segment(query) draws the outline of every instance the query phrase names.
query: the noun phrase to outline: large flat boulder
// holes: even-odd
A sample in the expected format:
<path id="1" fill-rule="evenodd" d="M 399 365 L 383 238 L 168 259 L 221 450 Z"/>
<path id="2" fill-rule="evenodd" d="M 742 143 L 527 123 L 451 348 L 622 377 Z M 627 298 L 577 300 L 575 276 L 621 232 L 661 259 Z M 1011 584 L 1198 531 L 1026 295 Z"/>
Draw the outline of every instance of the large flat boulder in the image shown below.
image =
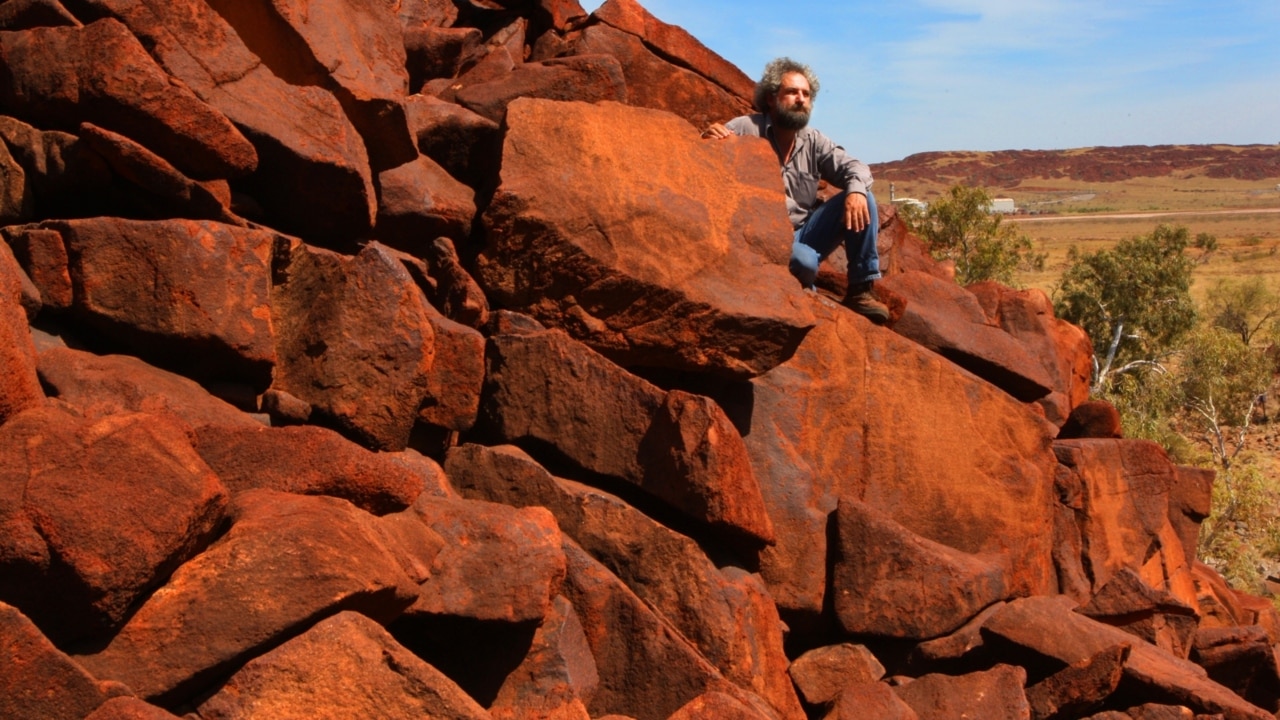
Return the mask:
<path id="1" fill-rule="evenodd" d="M 920 720 L 948 720 L 952 718 L 980 718 L 992 720 L 1031 720 L 1031 709 L 1023 690 L 1027 672 L 1022 667 L 998 664 L 989 670 L 955 676 L 942 674 L 929 674 L 894 688 L 894 692 L 915 711 Z"/>
<path id="2" fill-rule="evenodd" d="M 761 571 L 780 607 L 812 616 L 821 615 L 830 555 L 827 543 L 828 520 L 842 496 L 858 500 L 915 536 L 997 562 L 1013 596 L 1056 590 L 1051 552 L 1054 509 L 1053 473 L 1056 462 L 1049 446 L 1054 428 L 1021 402 L 924 348 L 845 310 L 815 299 L 814 312 L 821 319 L 791 360 L 752 382 L 750 426 L 744 436 L 776 534 L 776 544 L 763 552 Z"/>
<path id="3" fill-rule="evenodd" d="M 40 352 L 37 368 L 40 382 L 48 389 L 49 395 L 78 409 L 82 415 L 93 416 L 129 412 L 137 412 L 174 417 L 192 428 L 213 424 L 228 428 L 262 428 L 262 423 L 253 416 L 214 396 L 193 380 L 148 364 L 134 356 L 120 354 L 100 355 L 59 345 Z"/>
<path id="4" fill-rule="evenodd" d="M 177 570 L 160 591 L 151 596 L 102 650 L 76 657 L 96 677 L 121 681 L 141 696 L 167 705 L 189 701 L 212 682 L 277 644 L 299 629 L 340 610 L 355 610 L 381 622 L 389 622 L 417 598 L 418 576 L 407 574 L 402 545 L 393 542 L 392 526 L 340 499 L 286 494 L 268 490 L 250 490 L 235 496 L 229 509 L 231 529 L 212 546 Z"/>
<path id="5" fill-rule="evenodd" d="M 406 509 L 422 493 L 425 483 L 423 477 L 406 466 L 391 454 L 373 452 L 328 429 L 314 426 L 267 427 L 256 423 L 252 426 L 211 424 L 196 428 L 192 433 L 195 449 L 233 494 L 256 487 L 303 495 L 325 495 L 342 498 L 371 513 L 379 515 Z"/>
<path id="6" fill-rule="evenodd" d="M 294 84 L 315 84 L 330 90 L 342 105 L 345 113 L 360 133 L 369 152 L 370 163 L 375 171 L 396 167 L 417 155 L 401 103 L 409 88 L 402 26 L 386 4 L 375 0 L 274 0 L 255 4 L 220 4 L 220 10 L 248 45 L 277 75 Z"/>
<path id="7" fill-rule="evenodd" d="M 691 518 L 720 531 L 768 542 L 774 535 L 742 438 L 717 404 L 705 397 L 677 390 L 667 392 L 626 371 L 557 329 L 523 334 L 498 334 L 490 338 L 487 355 L 488 368 L 479 429 L 500 442 L 549 446 L 587 472 L 607 476 L 635 486 Z"/>
<path id="8" fill-rule="evenodd" d="M 358 612 L 344 611 L 319 622 L 294 639 L 254 659 L 236 672 L 215 694 L 199 704 L 200 717 L 210 720 L 226 718 L 253 718 L 335 720 L 360 717 L 411 720 L 427 717 L 454 720 L 489 720 L 490 715 L 449 678 L 402 646 L 379 624 Z"/>
<path id="9" fill-rule="evenodd" d="M 682 28 L 660 20 L 634 0 L 608 0 L 593 12 L 593 19 L 642 39 L 658 55 L 665 58 L 675 66 L 688 68 L 737 97 L 749 108 L 756 83 L 740 69 L 711 50 Z"/>
<path id="10" fill-rule="evenodd" d="M 1018 340 L 1002 329 L 991 324 L 973 294 L 952 282 L 918 271 L 892 275 L 876 285 L 906 300 L 905 309 L 890 323 L 893 330 L 936 352 L 1025 402 L 1041 399 L 1054 389 L 1053 382 L 1040 360 L 1029 353 Z"/>
<path id="11" fill-rule="evenodd" d="M 626 83 L 617 61 L 611 55 L 595 54 L 517 64 L 509 71 L 486 81 L 468 85 L 456 93 L 456 102 L 481 116 L 494 122 L 501 123 L 505 118 L 508 105 L 518 98 L 539 98 L 544 100 L 595 102 L 606 100 L 620 102 L 626 100 Z"/>
<path id="12" fill-rule="evenodd" d="M 926 639 L 954 631 L 986 607 L 1008 596 L 1009 586 L 998 560 L 972 555 L 920 537 L 855 499 L 844 499 L 836 509 L 837 544 L 831 589 L 835 612 L 842 628 L 850 634 L 901 638 Z"/>
<path id="13" fill-rule="evenodd" d="M 764 142 L 744 139 L 715 143 L 699 141 L 697 130 L 673 114 L 610 103 L 588 104 L 519 99 L 509 105 L 500 187 L 484 216 L 489 238 L 477 261 L 478 280 L 496 303 L 532 315 L 548 326 L 561 327 L 620 364 L 673 368 L 741 378 L 761 374 L 788 358 L 813 323 L 800 287 L 785 268 L 793 233 L 786 218 L 775 158 Z M 567 156 L 581 159 L 569 175 L 555 170 Z"/>
<path id="14" fill-rule="evenodd" d="M 1006 648 L 1013 647 L 1030 654 L 1022 657 L 1024 663 L 1055 661 L 1063 667 L 1080 663 L 1117 645 L 1130 644 L 1131 650 L 1124 664 L 1124 683 L 1129 684 L 1128 697 L 1137 704 L 1144 702 L 1176 702 L 1202 714 L 1220 713 L 1229 720 L 1273 720 L 1273 714 L 1251 704 L 1227 688 L 1211 680 L 1202 668 L 1186 660 L 1178 658 L 1117 628 L 1094 621 L 1074 611 L 1075 604 L 1065 596 L 1021 598 L 1000 608 L 983 625 L 983 634 L 995 638 Z"/>
<path id="15" fill-rule="evenodd" d="M 610 2 L 601 6 L 595 17 L 607 19 L 605 23 L 588 26 L 570 44 L 572 51 L 579 56 L 598 55 L 616 58 L 625 84 L 625 101 L 630 105 L 666 111 L 682 117 L 700 130 L 715 122 L 720 122 L 751 112 L 750 99 L 754 83 L 748 80 L 745 96 L 726 89 L 698 72 L 703 68 L 691 68 L 666 53 L 666 48 L 656 46 L 649 36 L 637 34 L 633 29 L 642 32 L 653 31 L 653 39 L 674 41 L 673 46 L 682 43 L 673 35 L 684 31 L 658 21 L 633 2 L 620 3 Z M 719 58 L 689 38 L 690 42 L 672 49 L 696 51 L 704 59 Z M 640 27 L 614 27 L 607 20 L 617 20 L 619 25 Z M 628 4 L 629 10 L 617 11 Z M 636 12 L 629 17 L 624 17 L 632 10 Z"/>
<path id="16" fill-rule="evenodd" d="M 418 599 L 409 610 L 410 615 L 454 616 L 489 622 L 516 623 L 541 621 L 547 614 L 564 578 L 566 561 L 561 547 L 562 536 L 553 516 L 543 507 L 517 508 L 502 504 L 470 499 L 434 497 L 424 493 L 409 511 L 445 541 L 430 567 L 430 576 L 422 583 Z"/>
<path id="17" fill-rule="evenodd" d="M 0 598 L 19 607 L 59 643 L 103 635 L 120 626 L 138 601 L 162 583 L 178 566 L 204 549 L 221 523 L 229 497 L 223 485 L 192 448 L 181 427 L 157 415 L 126 413 L 84 419 L 53 405 L 29 409 L 0 427 L 0 527 Z"/>
<path id="18" fill-rule="evenodd" d="M 1077 561 L 1091 584 L 1091 592 L 1096 594 L 1121 570 L 1132 571 L 1151 588 L 1164 592 L 1191 609 L 1198 608 L 1196 589 L 1180 534 L 1170 519 L 1181 511 L 1171 508 L 1171 493 L 1179 484 L 1180 472 L 1161 447 L 1150 441 L 1122 439 L 1080 439 L 1055 441 L 1054 450 L 1066 473 L 1066 478 L 1078 493 L 1080 507 L 1076 514 L 1076 523 L 1081 543 L 1081 554 Z"/>
<path id="19" fill-rule="evenodd" d="M 237 380 L 264 386 L 276 356 L 270 306 L 272 248 L 279 235 L 271 230 L 246 228 L 209 221 L 183 220 L 143 221 L 103 217 L 50 222 L 10 230 L 14 234 L 38 234 L 42 242 L 56 245 L 60 239 L 67 262 L 65 273 L 71 287 L 70 314 L 78 321 L 111 337 L 112 343 L 156 364 L 200 379 Z M 48 267 L 32 278 L 39 283 L 47 278 L 56 282 L 52 294 L 59 297 L 58 274 Z M 57 255 L 53 247 L 45 255 Z"/>
<path id="20" fill-rule="evenodd" d="M 1088 400 L 1092 368 L 1092 343 L 1083 329 L 1055 316 L 1051 299 L 1042 291 L 1035 289 L 1016 290 L 992 281 L 972 284 L 966 288 L 977 298 L 989 320 L 1018 340 L 1027 352 L 1040 361 L 1049 376 L 1053 391 L 1049 397 L 1040 401 L 1051 421 L 1060 424 L 1067 418 L 1072 410 Z"/>

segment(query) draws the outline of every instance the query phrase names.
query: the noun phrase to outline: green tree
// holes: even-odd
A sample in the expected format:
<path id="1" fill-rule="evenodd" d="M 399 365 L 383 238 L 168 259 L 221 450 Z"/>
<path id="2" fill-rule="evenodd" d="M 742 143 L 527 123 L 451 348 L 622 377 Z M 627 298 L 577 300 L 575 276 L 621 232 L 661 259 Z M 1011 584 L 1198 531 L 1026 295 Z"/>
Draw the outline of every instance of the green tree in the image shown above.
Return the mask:
<path id="1" fill-rule="evenodd" d="M 1068 252 L 1068 265 L 1054 292 L 1056 315 L 1082 327 L 1092 340 L 1094 348 L 1094 393 L 1100 395 L 1108 389 L 1116 376 L 1144 369 L 1159 368 L 1183 336 L 1196 325 L 1196 311 L 1189 292 L 1193 262 L 1182 254 L 1188 243 L 1187 228 L 1160 225 L 1150 234 L 1120 241 L 1114 248 L 1081 254 L 1075 247 Z"/>
<path id="2" fill-rule="evenodd" d="M 1259 592 L 1266 561 L 1280 556 L 1280 484 L 1247 458 L 1226 471 L 1218 470 L 1212 490 L 1212 513 L 1201 525 L 1197 553 L 1200 559 L 1216 569 L 1234 587 L 1251 592 Z"/>
<path id="3" fill-rule="evenodd" d="M 1211 513 L 1202 526 L 1198 554 L 1235 586 L 1256 592 L 1264 560 L 1280 551 L 1280 484 L 1257 465 L 1255 456 L 1246 451 L 1253 415 L 1260 396 L 1272 382 L 1272 363 L 1262 348 L 1249 346 L 1233 331 L 1207 322 L 1188 336 L 1179 354 L 1176 371 L 1186 427 L 1197 433 L 1207 446 L 1217 473 L 1213 490 Z"/>
<path id="4" fill-rule="evenodd" d="M 1213 456 L 1215 464 L 1222 470 L 1230 470 L 1235 459 L 1244 448 L 1257 403 L 1272 381 L 1272 363 L 1261 349 L 1251 347 L 1231 332 L 1219 326 L 1200 327 L 1189 336 L 1182 350 L 1178 368 L 1184 408 L 1190 415 L 1189 422 L 1199 429 Z"/>
<path id="5" fill-rule="evenodd" d="M 1214 325 L 1227 330 L 1239 337 L 1246 345 L 1252 344 L 1256 336 L 1271 328 L 1280 316 L 1280 296 L 1271 290 L 1260 276 L 1255 276 L 1242 281 L 1221 280 L 1208 293 L 1206 314 Z"/>
<path id="6" fill-rule="evenodd" d="M 931 203 L 923 213 L 909 213 L 903 217 L 912 230 L 924 240 L 934 258 L 954 261 L 957 282 L 964 285 L 984 280 L 994 280 L 1010 285 L 1014 284 L 1014 273 L 1022 267 L 1043 268 L 1045 255 L 1032 253 L 1032 241 L 1018 233 L 1015 227 L 1004 223 L 1000 214 L 990 212 L 992 200 L 985 190 L 956 184 L 941 198 Z"/>

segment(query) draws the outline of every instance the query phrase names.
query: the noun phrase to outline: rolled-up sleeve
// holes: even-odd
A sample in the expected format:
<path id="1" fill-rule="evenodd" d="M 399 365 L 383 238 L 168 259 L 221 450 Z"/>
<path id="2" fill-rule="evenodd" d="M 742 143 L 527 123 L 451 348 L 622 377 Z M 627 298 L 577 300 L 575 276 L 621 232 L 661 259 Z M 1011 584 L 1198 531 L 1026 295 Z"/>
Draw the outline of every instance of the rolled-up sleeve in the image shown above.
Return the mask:
<path id="1" fill-rule="evenodd" d="M 866 195 L 873 183 L 873 179 L 868 165 L 850 155 L 841 147 L 821 133 L 815 133 L 815 156 L 818 162 L 819 175 L 830 184 L 841 189 Z"/>

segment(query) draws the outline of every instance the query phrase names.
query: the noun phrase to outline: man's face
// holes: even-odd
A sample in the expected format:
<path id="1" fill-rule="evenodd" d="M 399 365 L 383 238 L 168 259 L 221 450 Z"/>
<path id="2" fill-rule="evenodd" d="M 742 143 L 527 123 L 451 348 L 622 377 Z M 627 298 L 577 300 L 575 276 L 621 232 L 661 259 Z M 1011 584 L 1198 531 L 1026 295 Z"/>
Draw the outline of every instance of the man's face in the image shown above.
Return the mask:
<path id="1" fill-rule="evenodd" d="M 785 129 L 798 130 L 807 126 L 812 108 L 810 85 L 803 74 L 796 72 L 783 74 L 779 89 L 773 97 L 772 108 L 774 121 Z"/>

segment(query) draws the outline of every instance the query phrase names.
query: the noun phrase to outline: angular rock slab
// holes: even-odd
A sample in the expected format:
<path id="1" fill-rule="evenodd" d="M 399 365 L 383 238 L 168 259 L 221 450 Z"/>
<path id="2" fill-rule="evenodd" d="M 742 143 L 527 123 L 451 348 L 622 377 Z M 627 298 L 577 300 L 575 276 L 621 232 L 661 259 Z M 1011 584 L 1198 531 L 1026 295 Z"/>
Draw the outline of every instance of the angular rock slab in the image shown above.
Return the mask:
<path id="1" fill-rule="evenodd" d="M 272 248 L 279 235 L 269 230 L 244 228 L 210 221 L 182 220 L 144 221 L 92 217 L 84 220 L 52 221 L 11 230 L 15 234 L 40 234 L 43 243 L 57 243 L 45 231 L 53 231 L 61 238 L 68 261 L 67 272 L 73 292 L 70 309 L 74 317 L 108 334 L 140 356 L 202 378 L 235 379 L 262 385 L 276 360 L 270 305 Z M 54 278 L 51 272 L 40 276 Z"/>
<path id="2" fill-rule="evenodd" d="M 1089 569 L 1093 592 L 1098 592 L 1119 571 L 1126 568 L 1133 571 L 1151 588 L 1164 591 L 1192 609 L 1198 608 L 1194 583 L 1179 533 L 1170 519 L 1181 513 L 1180 507 L 1171 507 L 1171 494 L 1179 484 L 1180 473 L 1162 448 L 1151 441 L 1119 439 L 1058 440 L 1053 446 L 1057 457 L 1079 488 L 1082 508 L 1076 515 L 1083 550 L 1080 562 Z"/>
<path id="3" fill-rule="evenodd" d="M 952 632 L 988 606 L 1007 597 L 1008 585 L 1000 564 L 920 537 L 864 504 L 852 499 L 843 499 L 836 510 L 838 542 L 832 584 L 835 612 L 842 628 L 849 633 L 901 638 L 926 639 Z"/>
<path id="4" fill-rule="evenodd" d="M 830 712 L 822 716 L 823 720 L 861 720 L 865 718 L 875 718 L 879 720 L 920 720 L 914 709 L 900 698 L 889 685 L 882 683 L 863 683 L 849 686 L 839 696 Z"/>
<path id="5" fill-rule="evenodd" d="M 599 684 L 599 674 L 580 621 L 568 600 L 558 595 L 536 632 L 529 651 L 519 666 L 508 675 L 489 709 L 495 720 L 533 720 L 537 718 L 555 718 L 559 720 L 590 720 L 585 703 L 591 698 Z"/>
<path id="6" fill-rule="evenodd" d="M 303 495 L 325 495 L 345 499 L 365 511 L 379 515 L 402 510 L 410 506 L 426 486 L 423 478 L 389 454 L 375 453 L 344 438 L 334 431 L 314 426 L 266 427 L 259 424 L 254 426 L 205 425 L 193 431 L 195 448 L 233 494 L 256 487 Z"/>
<path id="7" fill-rule="evenodd" d="M 558 58 L 546 61 L 516 64 L 511 70 L 493 79 L 465 87 L 457 92 L 456 101 L 464 107 L 496 123 L 503 122 L 509 104 L 519 98 L 537 98 L 545 100 L 590 102 L 609 101 L 622 102 L 626 100 L 625 80 L 617 61 L 609 55 L 600 54 Z"/>
<path id="8" fill-rule="evenodd" d="M 908 272 L 886 278 L 876 285 L 908 300 L 905 309 L 892 323 L 892 330 L 938 353 L 1025 402 L 1036 401 L 1053 390 L 1053 382 L 1041 362 L 1033 356 L 1010 334 L 988 323 L 986 316 L 973 294 L 949 281 L 939 279 L 923 272 Z"/>
<path id="9" fill-rule="evenodd" d="M 279 76 L 296 85 L 316 84 L 331 90 L 363 138 L 374 170 L 382 170 L 407 162 L 416 155 L 401 103 L 409 88 L 402 26 L 385 4 L 363 0 L 269 0 L 258 8 L 226 13 L 239 33 Z M 281 56 L 284 47 L 291 56 Z"/>
<path id="10" fill-rule="evenodd" d="M 1183 704 L 1202 714 L 1220 713 L 1229 720 L 1274 720 L 1273 714 L 1249 703 L 1227 688 L 1209 679 L 1203 669 L 1189 661 L 1177 658 L 1121 630 L 1095 621 L 1073 611 L 1074 603 L 1064 596 L 1024 598 L 1008 603 L 990 617 L 983 626 L 983 633 L 1044 658 L 1049 658 L 1065 665 L 1080 663 L 1116 645 L 1127 644 L 1132 646 L 1124 667 L 1124 682 L 1132 684 L 1140 699 Z"/>
<path id="11" fill-rule="evenodd" d="M 348 718 L 385 718 L 389 720 L 432 718 L 447 720 L 489 720 L 490 715 L 445 675 L 398 644 L 390 634 L 373 620 L 356 612 L 344 611 L 317 623 L 303 634 L 250 661 L 227 681 L 218 692 L 198 706 L 200 716 L 206 720 L 252 719 L 341 720 Z"/>
<path id="12" fill-rule="evenodd" d="M 44 28 L 4 34 L 0 39 L 3 72 L 8 76 L 0 100 L 13 114 L 40 127 L 70 131 L 86 121 L 124 135 L 149 147 L 185 174 L 196 179 L 228 178 L 246 174 L 257 167 L 257 151 L 226 117 L 203 102 L 187 88 L 172 81 L 122 23 L 108 17 L 83 27 Z"/>
<path id="13" fill-rule="evenodd" d="M 16 608 L 0 601 L 0 717 L 17 718 L 83 718 L 112 696 L 126 693 L 126 689 L 116 684 L 99 682 L 49 641 L 31 621 Z"/>
<path id="14" fill-rule="evenodd" d="M 783 646 L 783 628 L 771 598 L 759 577 L 734 567 L 717 568 L 694 541 L 660 524 L 613 495 L 575 482 L 555 477 L 515 446 L 488 447 L 469 444 L 450 449 L 446 457 L 446 471 L 461 494 L 517 506 L 544 506 L 554 514 L 562 530 L 599 561 L 605 563 L 633 592 L 672 623 L 727 679 L 758 694 L 773 706 L 780 718 L 799 718 L 804 715 L 786 671 L 788 663 Z"/>
<path id="15" fill-rule="evenodd" d="M 740 113 L 749 111 L 755 82 L 737 67 L 706 47 L 693 36 L 680 27 L 662 22 L 634 0 L 607 0 L 593 14 L 594 19 L 640 38 L 659 55 L 670 59 L 673 65 L 690 69 L 740 99 L 745 104 Z M 721 121 L 730 116 L 719 116 Z"/>
<path id="16" fill-rule="evenodd" d="M 354 258 L 296 243 L 280 254 L 272 305 L 281 362 L 277 366 L 272 387 L 311 404 L 316 421 L 331 425 L 350 438 L 374 449 L 397 451 L 404 449 L 430 387 L 435 354 L 435 333 L 427 299 L 394 253 L 378 243 L 370 243 Z"/>
<path id="17" fill-rule="evenodd" d="M 551 447 L 584 470 L 624 480 L 692 518 L 715 528 L 769 542 L 774 532 L 741 437 L 719 406 L 707 398 L 676 390 L 667 392 L 622 369 L 557 329 L 522 334 L 499 334 L 490 338 L 487 355 L 488 368 L 481 412 L 484 431 L 505 443 L 529 442 Z"/>
<path id="18" fill-rule="evenodd" d="M 0 427 L 0 558 L 0 597 L 20 607 L 58 643 L 99 635 L 119 626 L 137 600 L 161 583 L 179 565 L 204 548 L 221 521 L 228 500 L 226 489 L 193 449 L 182 430 L 164 417 L 128 412 L 94 419 L 79 418 L 54 405 L 28 410 Z"/>
<path id="19" fill-rule="evenodd" d="M 759 375 L 788 358 L 813 323 L 800 287 L 784 267 L 793 235 L 785 215 L 775 158 L 764 142 L 744 139 L 718 143 L 701 143 L 694 128 L 671 114 L 605 102 L 596 105 L 519 98 L 508 107 L 501 185 L 485 216 L 489 239 L 477 262 L 478 281 L 500 305 L 532 315 L 548 326 L 561 327 L 620 364 L 673 368 L 741 378 Z M 572 174 L 560 173 L 564 158 L 576 158 Z"/>
<path id="20" fill-rule="evenodd" d="M 819 706 L 834 702 L 846 688 L 852 685 L 876 684 L 885 674 L 885 669 L 870 651 L 863 646 L 845 643 L 817 648 L 804 653 L 791 664 L 788 672 L 806 703 Z"/>
<path id="21" fill-rule="evenodd" d="M 22 290 L 24 274 L 7 244 L 0 242 L 0 425 L 23 410 L 44 403 L 44 393 L 36 374 L 37 360 L 26 313 L 22 306 Z"/>
<path id="22" fill-rule="evenodd" d="M 629 105 L 665 111 L 680 116 L 700 130 L 711 124 L 751 112 L 750 97 L 754 83 L 750 83 L 745 98 L 726 90 L 694 69 L 678 64 L 647 39 L 605 24 L 587 26 L 571 44 L 572 51 L 579 57 L 602 55 L 616 57 L 625 88 L 625 101 Z M 606 3 L 601 10 L 612 4 L 617 7 L 620 3 Z"/>
<path id="23" fill-rule="evenodd" d="M 197 96 L 231 120 L 257 148 L 259 167 L 244 184 L 269 215 L 269 225 L 314 241 L 337 243 L 367 232 L 374 224 L 376 198 L 365 143 L 332 93 L 312 82 L 290 83 L 273 72 L 245 43 L 228 21 L 207 2 L 137 3 L 130 0 L 85 0 L 94 10 L 117 18 L 146 45 L 168 73 L 185 83 Z M 269 42 L 265 47 L 273 57 L 277 52 Z M 254 4 L 237 4 L 241 9 L 251 9 Z"/>
<path id="24" fill-rule="evenodd" d="M 183 565 L 130 619 L 103 650 L 76 658 L 97 677 L 122 681 L 141 696 L 168 704 L 186 701 L 216 679 L 322 617 L 343 610 L 355 610 L 383 622 L 390 621 L 417 598 L 418 578 L 407 574 L 402 546 L 393 541 L 392 526 L 336 498 L 291 495 L 267 490 L 251 490 L 238 494 L 230 507 L 231 529 L 205 552 Z"/>
<path id="25" fill-rule="evenodd" d="M 975 555 L 1000 558 L 1011 594 L 1045 593 L 1056 588 L 1051 559 L 1055 461 L 1049 447 L 1054 428 L 1013 398 L 921 347 L 850 312 L 814 300 L 814 312 L 821 320 L 789 362 L 752 381 L 751 425 L 744 437 L 778 541 L 762 554 L 761 572 L 780 608 L 818 617 L 822 611 L 828 558 L 827 523 L 841 496 L 856 498 L 918 536 Z"/>
<path id="26" fill-rule="evenodd" d="M 1031 709 L 1023 691 L 1026 675 L 1025 669 L 1017 666 L 999 664 L 989 670 L 956 676 L 929 674 L 894 688 L 894 692 L 915 711 L 920 720 L 946 720 L 952 718 L 982 718 L 986 720 L 1031 720 Z"/>
<path id="27" fill-rule="evenodd" d="M 212 424 L 226 427 L 261 428 L 262 424 L 250 415 L 215 397 L 197 383 L 185 377 L 157 368 L 129 355 L 100 355 L 65 347 L 55 347 L 41 352 L 37 368 L 40 380 L 48 389 L 50 396 L 77 408 L 83 415 L 96 416 L 130 411 L 173 416 L 192 428 Z"/>
<path id="28" fill-rule="evenodd" d="M 767 703 L 724 679 L 665 619 L 655 613 L 604 567 L 571 542 L 566 541 L 564 551 L 569 564 L 565 582 L 565 594 L 580 620 L 599 673 L 600 683 L 587 705 L 593 718 L 615 713 L 633 717 L 637 720 L 664 720 L 691 700 L 709 691 L 721 691 L 751 707 L 758 707 L 768 716 Z"/>
<path id="29" fill-rule="evenodd" d="M 565 576 L 565 561 L 560 530 L 553 517 L 545 508 L 533 507 L 518 509 L 498 503 L 423 495 L 409 510 L 445 541 L 431 568 L 430 576 L 421 586 L 419 597 L 409 612 L 470 618 L 478 620 L 511 623 L 543 620 Z"/>
<path id="30" fill-rule="evenodd" d="M 1072 410 L 1088 400 L 1092 368 L 1092 343 L 1083 329 L 1055 316 L 1051 299 L 1042 291 L 1035 289 L 1017 290 L 989 281 L 971 285 L 966 288 L 975 295 L 989 319 L 1020 342 L 1029 353 L 1040 361 L 1049 375 L 1054 393 L 1061 398 L 1061 407 L 1055 407 L 1042 400 L 1048 418 L 1057 424 L 1065 420 Z"/>

